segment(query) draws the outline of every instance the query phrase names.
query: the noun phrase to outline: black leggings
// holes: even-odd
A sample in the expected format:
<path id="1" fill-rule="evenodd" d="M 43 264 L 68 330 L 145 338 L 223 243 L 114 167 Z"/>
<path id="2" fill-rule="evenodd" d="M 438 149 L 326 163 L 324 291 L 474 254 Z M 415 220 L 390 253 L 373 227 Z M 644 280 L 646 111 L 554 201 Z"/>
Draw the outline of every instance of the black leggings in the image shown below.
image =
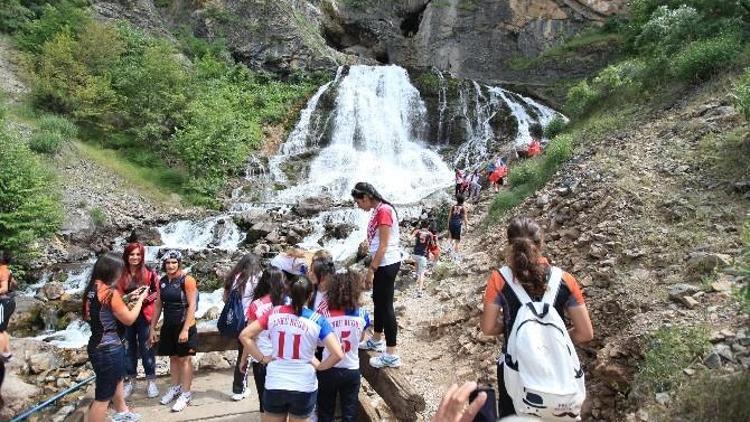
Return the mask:
<path id="1" fill-rule="evenodd" d="M 235 394 L 239 394 L 244 393 L 247 386 L 247 372 L 244 373 L 241 371 L 243 362 L 241 361 L 243 353 L 243 347 L 242 343 L 238 341 L 238 354 L 235 366 L 233 379 L 232 392 Z"/>
<path id="2" fill-rule="evenodd" d="M 394 300 L 394 296 L 395 280 L 400 268 L 401 262 L 397 262 L 386 266 L 380 266 L 374 274 L 373 288 L 374 318 L 374 330 L 377 334 L 385 332 L 386 344 L 387 347 L 395 347 L 397 344 L 397 329 L 398 329 L 395 312 L 393 304 Z"/>
<path id="3" fill-rule="evenodd" d="M 498 419 L 508 416 L 515 415 L 516 413 L 513 402 L 508 393 L 504 381 L 504 364 L 498 363 L 497 366 L 498 392 Z"/>
<path id="4" fill-rule="evenodd" d="M 260 413 L 264 413 L 264 402 L 263 397 L 265 388 L 264 388 L 267 369 L 265 365 L 258 362 L 252 362 L 252 370 L 257 392 L 259 399 L 259 409 Z"/>

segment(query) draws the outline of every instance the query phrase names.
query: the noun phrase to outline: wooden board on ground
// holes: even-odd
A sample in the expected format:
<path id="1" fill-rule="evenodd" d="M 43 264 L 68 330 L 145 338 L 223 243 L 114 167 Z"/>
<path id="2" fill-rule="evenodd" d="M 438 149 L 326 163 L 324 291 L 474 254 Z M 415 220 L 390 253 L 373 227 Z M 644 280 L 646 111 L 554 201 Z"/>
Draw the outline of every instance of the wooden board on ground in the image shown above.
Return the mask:
<path id="1" fill-rule="evenodd" d="M 381 369 L 373 368 L 369 363 L 370 358 L 376 356 L 375 352 L 360 350 L 359 352 L 361 372 L 367 381 L 380 396 L 388 406 L 399 421 L 416 421 L 418 417 L 417 414 L 425 410 L 426 404 L 424 397 L 416 392 L 403 375 L 398 368 L 383 368 Z"/>

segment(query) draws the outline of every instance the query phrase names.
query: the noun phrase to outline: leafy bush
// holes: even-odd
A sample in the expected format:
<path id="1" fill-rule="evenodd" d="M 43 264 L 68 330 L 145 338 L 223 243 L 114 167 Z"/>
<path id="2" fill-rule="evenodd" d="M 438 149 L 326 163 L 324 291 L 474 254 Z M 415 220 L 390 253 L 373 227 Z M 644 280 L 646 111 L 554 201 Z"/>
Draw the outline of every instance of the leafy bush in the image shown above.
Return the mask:
<path id="1" fill-rule="evenodd" d="M 750 68 L 747 68 L 744 74 L 734 86 L 733 95 L 735 105 L 744 116 L 746 120 L 750 120 Z"/>
<path id="2" fill-rule="evenodd" d="M 675 9 L 671 9 L 665 5 L 659 6 L 653 13 L 650 18 L 640 29 L 640 33 L 636 39 L 636 44 L 642 49 L 658 49 L 664 51 L 671 49 L 697 38 L 696 30 L 700 27 L 699 23 L 701 16 L 695 8 L 683 4 Z"/>
<path id="3" fill-rule="evenodd" d="M 18 0 L 3 0 L 2 5 L 0 8 L 0 32 L 12 33 L 27 24 L 33 13 Z"/>
<path id="4" fill-rule="evenodd" d="M 77 137 L 78 128 L 73 122 L 61 116 L 53 115 L 43 115 L 38 121 L 38 126 L 41 131 L 60 133 L 65 139 L 71 139 Z"/>
<path id="5" fill-rule="evenodd" d="M 99 227 L 103 226 L 106 222 L 106 216 L 101 208 L 96 207 L 89 210 L 89 214 L 94 225 L 94 226 Z"/>
<path id="6" fill-rule="evenodd" d="M 673 64 L 674 73 L 680 78 L 687 81 L 697 81 L 704 80 L 715 73 L 733 60 L 735 56 L 742 48 L 742 44 L 739 35 L 733 34 L 725 34 L 717 37 L 693 42 L 689 44 L 684 48 L 674 57 Z"/>
<path id="7" fill-rule="evenodd" d="M 1 131 L 0 136 L 0 166 L 3 170 L 0 174 L 0 249 L 10 250 L 15 255 L 22 257 L 33 249 L 34 242 L 38 239 L 53 234 L 59 227 L 62 220 L 62 211 L 53 175 L 47 170 L 29 150 L 25 143 L 20 141 L 6 131 Z"/>
<path id="8" fill-rule="evenodd" d="M 719 376 L 715 374 L 704 374 L 695 380 L 691 381 L 687 386 L 678 393 L 678 399 L 676 405 L 671 411 L 677 417 L 672 420 L 701 421 L 744 422 L 750 420 L 750 404 L 747 399 L 747 393 L 750 389 L 750 371 L 739 371 L 738 373 Z"/>
<path id="9" fill-rule="evenodd" d="M 600 72 L 593 80 L 593 85 L 599 92 L 603 93 L 610 94 L 622 89 L 638 89 L 646 64 L 642 61 L 638 59 L 630 59 L 607 67 Z"/>
<path id="10" fill-rule="evenodd" d="M 703 327 L 672 327 L 670 328 L 661 328 L 651 336 L 650 343 L 643 362 L 635 379 L 635 388 L 643 393 L 650 394 L 671 390 L 679 384 L 683 376 L 683 369 L 700 360 L 703 355 L 708 349 L 709 344 L 707 330 Z"/>
<path id="11" fill-rule="evenodd" d="M 550 174 L 567 161 L 573 156 L 573 137 L 570 135 L 559 135 L 552 140 L 551 140 L 544 150 L 544 154 L 542 157 L 544 161 L 544 169 Z"/>
<path id="12" fill-rule="evenodd" d="M 508 179 L 512 187 L 525 184 L 535 184 L 542 179 L 542 162 L 541 158 L 530 159 L 524 160 L 510 168 Z"/>
<path id="13" fill-rule="evenodd" d="M 590 110 L 593 105 L 601 98 L 601 93 L 593 87 L 585 80 L 583 80 L 569 89 L 567 94 L 564 108 L 567 113 L 575 117 L 580 117 Z"/>
<path id="14" fill-rule="evenodd" d="M 55 154 L 60 151 L 61 148 L 65 141 L 65 137 L 60 133 L 51 131 L 40 131 L 33 134 L 29 141 L 29 148 L 35 152 L 45 154 Z"/>
<path id="15" fill-rule="evenodd" d="M 558 115 L 554 117 L 552 121 L 544 128 L 544 137 L 548 139 L 552 139 L 564 130 L 567 125 L 566 120 L 562 117 Z"/>
<path id="16" fill-rule="evenodd" d="M 91 20 L 90 16 L 84 7 L 86 4 L 87 0 L 64 0 L 55 2 L 54 6 L 50 4 L 45 4 L 41 11 L 41 16 L 37 19 L 31 21 L 21 27 L 16 38 L 17 44 L 24 50 L 37 54 L 41 53 L 43 45 L 48 41 L 53 40 L 60 32 L 67 32 L 71 34 L 76 34 L 86 28 Z"/>

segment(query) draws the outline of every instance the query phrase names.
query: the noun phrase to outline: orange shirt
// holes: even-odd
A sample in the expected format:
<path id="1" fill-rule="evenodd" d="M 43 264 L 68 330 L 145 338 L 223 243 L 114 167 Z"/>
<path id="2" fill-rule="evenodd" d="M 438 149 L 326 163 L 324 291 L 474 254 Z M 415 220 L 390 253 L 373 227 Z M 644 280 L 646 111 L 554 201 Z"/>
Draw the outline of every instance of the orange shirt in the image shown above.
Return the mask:
<path id="1" fill-rule="evenodd" d="M 7 265 L 0 265 L 0 292 L 8 292 L 10 289 L 10 283 L 11 273 Z"/>

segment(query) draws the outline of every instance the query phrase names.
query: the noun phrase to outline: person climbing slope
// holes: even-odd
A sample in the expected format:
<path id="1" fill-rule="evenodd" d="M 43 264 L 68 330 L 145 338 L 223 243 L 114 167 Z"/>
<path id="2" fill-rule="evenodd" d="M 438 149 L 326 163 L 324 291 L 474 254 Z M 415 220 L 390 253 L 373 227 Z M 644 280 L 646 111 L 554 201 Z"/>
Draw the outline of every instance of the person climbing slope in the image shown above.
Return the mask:
<path id="1" fill-rule="evenodd" d="M 428 229 L 429 221 L 425 220 L 420 223 L 419 228 L 415 229 L 412 233 L 414 240 L 413 258 L 415 263 L 417 287 L 418 287 L 418 296 L 421 297 L 423 292 L 424 277 L 427 266 L 427 257 L 433 241 L 433 235 Z"/>
<path id="2" fill-rule="evenodd" d="M 464 197 L 460 194 L 456 199 L 456 204 L 451 207 L 448 217 L 449 225 L 448 223 L 454 257 L 460 257 L 460 246 L 461 234 L 463 225 L 467 223 L 468 214 L 466 209 L 464 206 Z"/>
<path id="3" fill-rule="evenodd" d="M 525 297 L 529 297 L 531 302 L 548 301 L 560 316 L 566 315 L 573 326 L 566 331 L 574 343 L 578 344 L 590 341 L 593 337 L 593 329 L 583 296 L 576 280 L 573 276 L 550 265 L 549 260 L 544 257 L 543 231 L 535 221 L 527 217 L 517 217 L 510 222 L 507 228 L 508 244 L 500 258 L 508 263 L 507 267 L 492 272 L 488 280 L 484 296 L 484 307 L 480 323 L 482 331 L 486 335 L 494 336 L 502 334 L 505 340 L 503 344 L 503 357 L 498 363 L 498 391 L 499 417 L 515 414 L 517 410 L 514 405 L 518 397 L 509 396 L 508 382 L 506 375 L 513 364 L 517 364 L 520 357 L 547 358 L 522 350 L 514 356 L 508 355 L 508 345 L 519 311 L 524 308 Z M 554 290 L 549 288 L 556 282 Z M 524 297 L 519 296 L 516 292 L 520 292 Z"/>

